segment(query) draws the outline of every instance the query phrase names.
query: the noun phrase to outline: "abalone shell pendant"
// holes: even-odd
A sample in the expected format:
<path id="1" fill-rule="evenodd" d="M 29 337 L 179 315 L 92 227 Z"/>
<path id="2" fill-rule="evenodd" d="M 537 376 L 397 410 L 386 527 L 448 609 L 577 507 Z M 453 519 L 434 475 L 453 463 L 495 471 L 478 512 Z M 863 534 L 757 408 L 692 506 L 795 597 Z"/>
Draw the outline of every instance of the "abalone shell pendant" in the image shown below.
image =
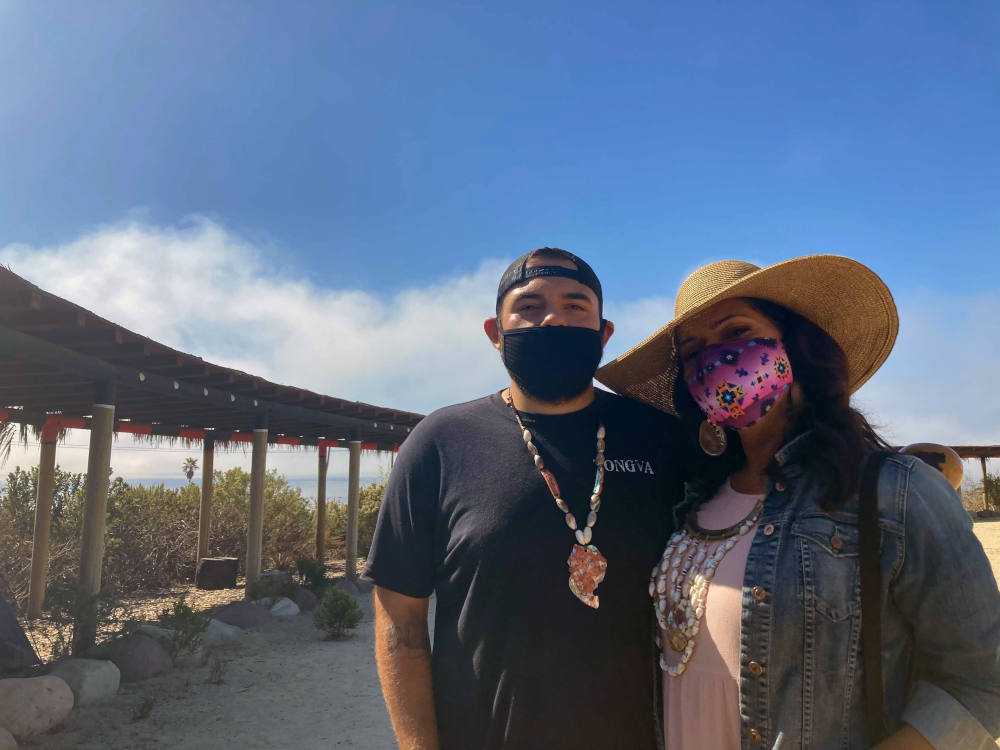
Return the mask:
<path id="1" fill-rule="evenodd" d="M 607 567 L 607 561 L 595 545 L 585 545 L 575 544 L 567 561 L 570 573 L 569 582 L 569 587 L 572 593 L 584 604 L 595 609 L 599 608 L 599 598 L 595 592 L 597 587 L 604 579 Z"/>

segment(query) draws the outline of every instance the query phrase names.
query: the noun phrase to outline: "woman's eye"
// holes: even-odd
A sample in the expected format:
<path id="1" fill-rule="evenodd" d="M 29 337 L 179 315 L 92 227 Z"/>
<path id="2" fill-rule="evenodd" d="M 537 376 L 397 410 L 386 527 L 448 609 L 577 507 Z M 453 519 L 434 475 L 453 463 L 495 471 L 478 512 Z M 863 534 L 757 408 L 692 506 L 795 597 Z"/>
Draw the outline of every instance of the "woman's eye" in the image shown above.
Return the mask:
<path id="1" fill-rule="evenodd" d="M 750 328 L 746 326 L 740 326 L 733 329 L 729 331 L 729 338 L 741 338 L 750 332 Z"/>

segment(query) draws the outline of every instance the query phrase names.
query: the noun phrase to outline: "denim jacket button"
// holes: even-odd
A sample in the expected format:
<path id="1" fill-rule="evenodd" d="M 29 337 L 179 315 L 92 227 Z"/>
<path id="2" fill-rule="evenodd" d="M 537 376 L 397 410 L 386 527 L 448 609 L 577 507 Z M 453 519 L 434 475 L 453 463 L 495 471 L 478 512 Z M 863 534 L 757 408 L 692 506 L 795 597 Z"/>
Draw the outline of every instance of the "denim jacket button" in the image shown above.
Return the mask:
<path id="1" fill-rule="evenodd" d="M 762 666 L 758 662 L 754 661 L 750 661 L 747 666 L 748 670 L 752 675 L 756 676 L 760 676 L 764 671 Z"/>
<path id="2" fill-rule="evenodd" d="M 762 601 L 766 598 L 767 594 L 764 588 L 760 586 L 754 586 L 751 590 L 751 594 L 754 599 L 758 601 Z"/>
<path id="3" fill-rule="evenodd" d="M 774 533 L 775 529 L 775 525 L 769 523 L 764 526 L 763 530 L 764 536 L 770 536 Z"/>
<path id="4" fill-rule="evenodd" d="M 750 740 L 755 743 L 761 743 L 763 740 L 762 736 L 758 730 L 754 729 L 750 729 L 748 735 Z"/>

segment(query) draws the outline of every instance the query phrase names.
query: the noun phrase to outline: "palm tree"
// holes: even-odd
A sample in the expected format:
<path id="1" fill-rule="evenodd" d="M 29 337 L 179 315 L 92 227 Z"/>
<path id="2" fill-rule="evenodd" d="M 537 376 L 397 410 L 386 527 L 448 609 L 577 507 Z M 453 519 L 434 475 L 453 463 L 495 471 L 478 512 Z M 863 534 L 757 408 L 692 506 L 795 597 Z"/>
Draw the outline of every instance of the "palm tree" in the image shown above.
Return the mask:
<path id="1" fill-rule="evenodd" d="M 15 423 L 4 421 L 0 423 L 0 467 L 4 464 L 9 457 L 17 428 Z"/>
<path id="2" fill-rule="evenodd" d="M 190 483 L 192 481 L 194 474 L 198 467 L 198 460 L 195 458 L 190 458 L 185 459 L 182 470 Z"/>

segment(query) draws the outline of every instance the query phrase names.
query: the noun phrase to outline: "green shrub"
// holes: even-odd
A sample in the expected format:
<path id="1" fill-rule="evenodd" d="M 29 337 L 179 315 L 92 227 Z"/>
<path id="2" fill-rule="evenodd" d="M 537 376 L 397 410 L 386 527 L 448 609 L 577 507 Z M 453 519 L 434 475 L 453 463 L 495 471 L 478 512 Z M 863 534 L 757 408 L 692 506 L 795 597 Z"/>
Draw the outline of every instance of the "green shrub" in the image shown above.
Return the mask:
<path id="1" fill-rule="evenodd" d="M 303 585 L 315 592 L 320 590 L 324 587 L 326 580 L 326 566 L 311 559 L 306 557 L 300 557 L 296 564 L 296 571 Z"/>
<path id="2" fill-rule="evenodd" d="M 172 608 L 163 610 L 159 618 L 162 625 L 172 630 L 173 634 L 167 646 L 172 659 L 176 660 L 179 655 L 185 652 L 194 653 L 201 644 L 202 636 L 210 621 L 209 616 L 194 610 L 186 603 L 186 595 L 182 594 L 173 604 Z"/>
<path id="3" fill-rule="evenodd" d="M 386 485 L 384 481 L 371 483 L 359 490 L 358 552 L 360 556 L 366 557 L 369 553 L 380 508 Z M 334 541 L 335 546 L 342 546 L 346 537 L 347 523 L 347 505 L 333 502 L 328 505 L 327 516 L 329 532 Z"/>
<path id="4" fill-rule="evenodd" d="M 341 640 L 349 636 L 349 631 L 359 624 L 363 616 L 362 612 L 354 598 L 345 592 L 334 586 L 328 586 L 314 613 L 314 622 L 316 627 L 326 632 L 327 639 Z"/>
<path id="5" fill-rule="evenodd" d="M 292 598 L 298 589 L 298 584 L 292 580 L 282 581 L 270 576 L 262 576 L 247 582 L 245 590 L 246 599 L 254 601 L 266 598 L 270 598 L 273 602 L 282 597 Z"/>
<path id="6" fill-rule="evenodd" d="M 61 583 L 49 587 L 42 605 L 55 629 L 52 649 L 54 661 L 79 654 L 94 645 L 99 631 L 108 631 L 115 623 L 113 616 L 119 606 L 110 588 L 91 595 L 86 589 L 75 584 Z"/>

